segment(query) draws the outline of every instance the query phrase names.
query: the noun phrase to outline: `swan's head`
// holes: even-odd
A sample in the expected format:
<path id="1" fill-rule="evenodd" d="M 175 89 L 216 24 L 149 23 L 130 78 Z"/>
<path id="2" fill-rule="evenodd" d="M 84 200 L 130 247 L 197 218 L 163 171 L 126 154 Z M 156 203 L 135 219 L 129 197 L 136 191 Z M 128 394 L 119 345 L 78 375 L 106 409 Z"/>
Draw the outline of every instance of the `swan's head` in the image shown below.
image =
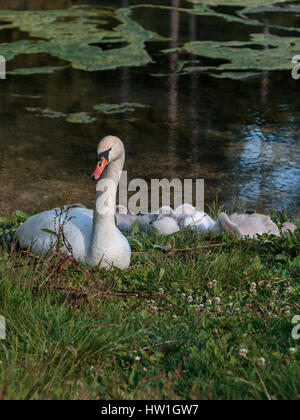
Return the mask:
<path id="1" fill-rule="evenodd" d="M 104 137 L 99 143 L 97 150 L 97 165 L 94 172 L 92 173 L 91 178 L 96 181 L 98 181 L 107 166 L 112 162 L 120 159 L 124 160 L 125 156 L 125 152 L 123 142 L 117 137 L 109 135 L 111 136 Z"/>

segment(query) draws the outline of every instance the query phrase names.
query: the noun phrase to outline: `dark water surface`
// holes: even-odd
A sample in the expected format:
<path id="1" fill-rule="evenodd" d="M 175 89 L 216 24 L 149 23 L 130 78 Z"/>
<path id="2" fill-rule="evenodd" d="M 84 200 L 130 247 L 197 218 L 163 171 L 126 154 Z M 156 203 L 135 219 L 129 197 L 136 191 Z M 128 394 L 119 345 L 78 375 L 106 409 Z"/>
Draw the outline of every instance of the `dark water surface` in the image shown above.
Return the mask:
<path id="1" fill-rule="evenodd" d="M 293 81 L 289 72 L 264 72 L 259 77 L 242 81 L 212 78 L 208 74 L 198 73 L 153 78 L 152 73 L 173 73 L 178 58 L 176 53 L 165 56 L 160 53 L 161 49 L 175 47 L 189 40 L 246 40 L 253 29 L 223 21 L 214 18 L 189 15 L 172 10 L 137 9 L 132 16 L 143 26 L 171 39 L 168 43 L 148 43 L 147 48 L 154 62 L 146 67 L 126 68 L 105 72 L 86 72 L 67 68 L 52 74 L 24 76 L 10 76 L 5 80 L 0 80 L 0 214 L 12 214 L 17 208 L 28 212 L 47 209 L 71 201 L 93 206 L 95 186 L 86 176 L 93 170 L 97 141 L 107 134 L 116 134 L 124 140 L 127 153 L 126 167 L 130 178 L 205 178 L 206 203 L 210 204 L 216 197 L 230 209 L 238 198 L 236 206 L 263 211 L 286 209 L 291 216 L 297 215 L 300 207 L 300 122 L 299 81 Z M 150 106 L 132 113 L 108 115 L 99 114 L 97 121 L 91 124 L 72 124 L 61 118 L 47 118 L 27 109 L 32 108 L 50 109 L 63 114 L 92 111 L 95 104 L 136 102 Z M 15 10 L 68 8 L 83 1 L 2 0 L 0 8 Z M 16 57 L 7 68 L 35 67 L 66 64 L 60 60 L 42 54 Z M 0 31 L 1 42 L 9 42 L 29 38 L 27 34 L 16 29 Z M 85 4 L 118 7 L 142 3 L 137 1 L 111 1 L 84 1 Z M 168 1 L 159 0 L 150 4 L 191 7 L 190 3 L 178 0 Z M 290 16 L 277 15 L 276 20 L 290 20 Z"/>

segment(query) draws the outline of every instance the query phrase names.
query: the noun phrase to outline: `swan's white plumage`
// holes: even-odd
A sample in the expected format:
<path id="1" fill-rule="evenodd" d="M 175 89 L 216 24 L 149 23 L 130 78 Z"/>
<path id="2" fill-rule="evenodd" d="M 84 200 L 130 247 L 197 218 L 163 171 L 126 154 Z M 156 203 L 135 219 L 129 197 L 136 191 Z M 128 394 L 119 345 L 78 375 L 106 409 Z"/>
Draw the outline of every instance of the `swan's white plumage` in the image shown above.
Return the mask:
<path id="1" fill-rule="evenodd" d="M 91 237 L 92 231 L 93 211 L 81 208 L 73 208 L 63 212 L 58 218 L 59 209 L 55 209 L 38 214 L 33 216 L 20 226 L 16 233 L 16 237 L 21 248 L 25 249 L 30 248 L 33 253 L 45 256 L 51 248 L 55 247 L 58 239 L 54 236 L 44 230 L 56 232 L 58 235 L 59 229 L 59 225 L 63 227 L 64 235 L 68 244 L 71 244 L 74 257 L 77 260 L 85 263 L 85 257 L 87 253 L 87 246 Z M 64 247 L 60 250 L 66 254 L 68 251 L 66 247 Z M 67 222 L 68 218 L 72 219 Z"/>
<path id="2" fill-rule="evenodd" d="M 15 236 L 21 248 L 26 249 L 30 248 L 34 254 L 45 255 L 57 244 L 57 236 L 49 232 L 60 232 L 60 225 L 64 231 L 62 241 L 66 244 L 59 250 L 67 255 L 71 249 L 73 255 L 76 260 L 90 266 L 101 266 L 107 268 L 114 266 L 125 270 L 130 264 L 131 250 L 127 240 L 115 225 L 115 202 L 120 173 L 123 167 L 125 156 L 124 146 L 121 140 L 116 137 L 108 136 L 100 141 L 97 152 L 99 156 L 103 151 L 110 154 L 110 164 L 105 170 L 103 178 L 110 181 L 110 187 L 108 193 L 110 197 L 104 209 L 100 208 L 103 204 L 101 198 L 102 191 L 98 180 L 97 189 L 96 210 L 92 211 L 84 208 L 65 208 L 61 211 L 56 209 L 37 214 L 28 219 L 17 231 Z"/>

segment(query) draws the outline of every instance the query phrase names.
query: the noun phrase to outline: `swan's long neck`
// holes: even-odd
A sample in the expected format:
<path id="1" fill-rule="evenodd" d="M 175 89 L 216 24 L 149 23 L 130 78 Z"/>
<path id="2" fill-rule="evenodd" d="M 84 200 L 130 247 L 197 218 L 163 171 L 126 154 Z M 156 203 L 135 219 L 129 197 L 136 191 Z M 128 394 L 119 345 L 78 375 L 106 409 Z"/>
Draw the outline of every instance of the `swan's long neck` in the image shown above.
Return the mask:
<path id="1" fill-rule="evenodd" d="M 116 230 L 115 219 L 116 195 L 121 173 L 124 163 L 124 157 L 112 162 L 107 168 L 97 184 L 96 200 L 96 204 L 94 212 L 92 237 L 89 247 L 89 257 L 93 258 L 97 258 L 102 246 L 108 243 L 110 235 Z"/>

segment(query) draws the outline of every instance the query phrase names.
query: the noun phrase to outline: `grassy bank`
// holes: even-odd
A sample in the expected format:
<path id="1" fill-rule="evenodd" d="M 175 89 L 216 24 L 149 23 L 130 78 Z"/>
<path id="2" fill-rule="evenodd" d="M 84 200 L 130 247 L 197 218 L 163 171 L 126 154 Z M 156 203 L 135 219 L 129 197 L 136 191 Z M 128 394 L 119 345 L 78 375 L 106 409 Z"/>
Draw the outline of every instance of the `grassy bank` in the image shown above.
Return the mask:
<path id="1" fill-rule="evenodd" d="M 3 232 L 7 230 L 13 231 L 25 217 L 20 211 L 16 217 L 9 219 L 0 218 L 0 312 L 7 320 L 7 339 L 0 341 L 0 399 L 270 399 L 300 399 L 300 346 L 292 337 L 293 317 L 300 314 L 299 292 L 300 288 L 300 233 L 283 239 L 268 237 L 243 242 L 222 236 L 197 235 L 190 233 L 180 233 L 170 238 L 146 235 L 136 232 L 130 237 L 133 253 L 131 269 L 124 272 L 89 269 L 71 262 L 59 273 L 62 258 L 54 255 L 46 259 L 35 258 L 29 254 L 19 253 L 5 243 Z"/>

